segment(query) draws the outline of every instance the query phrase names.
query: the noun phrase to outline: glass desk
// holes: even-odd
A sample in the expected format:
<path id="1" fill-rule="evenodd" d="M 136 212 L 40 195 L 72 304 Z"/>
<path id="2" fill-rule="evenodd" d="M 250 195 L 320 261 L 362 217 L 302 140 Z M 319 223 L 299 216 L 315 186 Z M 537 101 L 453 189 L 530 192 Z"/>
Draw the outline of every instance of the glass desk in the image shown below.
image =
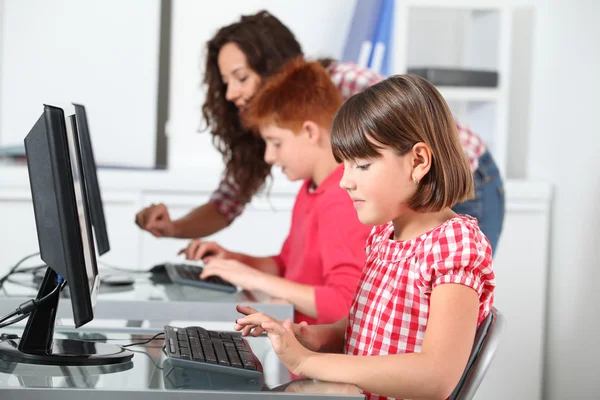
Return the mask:
<path id="1" fill-rule="evenodd" d="M 124 286 L 105 286 L 101 284 L 96 306 L 93 327 L 106 327 L 101 320 L 126 320 L 129 327 L 153 327 L 161 330 L 165 324 L 174 321 L 204 321 L 225 323 L 228 331 L 232 329 L 234 321 L 241 316 L 234 307 L 239 303 L 247 304 L 280 320 L 294 317 L 293 305 L 269 297 L 259 292 L 239 291 L 233 294 L 207 289 L 170 283 L 156 283 L 143 276 L 133 275 L 135 279 L 134 285 Z M 29 275 L 16 276 L 11 282 L 6 282 L 0 292 L 0 315 L 4 315 L 14 310 L 23 302 L 37 295 L 37 288 Z M 57 318 L 72 319 L 71 303 L 65 298 L 59 302 Z M 68 298 L 68 284 L 61 295 Z M 222 324 L 209 328 L 214 329 L 225 330 Z"/>
<path id="2" fill-rule="evenodd" d="M 289 374 L 274 354 L 266 337 L 247 339 L 262 364 L 265 372 L 263 380 L 234 377 L 185 368 L 173 367 L 166 358 L 162 350 L 163 340 L 158 339 L 147 344 L 129 347 L 134 353 L 133 359 L 125 364 L 110 366 L 98 366 L 68 367 L 16 364 L 0 360 L 0 399 L 5 400 L 16 400 L 44 398 L 50 400 L 89 399 L 93 400 L 182 399 L 288 398 L 300 396 L 314 398 L 365 398 L 352 386 L 307 380 L 289 383 Z M 107 342 L 121 345 L 146 340 L 152 336 L 97 331 L 92 338 L 90 333 L 56 333 L 56 338 L 64 337 Z M 21 333 L 20 329 L 6 328 L 3 333 Z M 285 373 L 273 375 L 270 371 L 283 369 Z"/>

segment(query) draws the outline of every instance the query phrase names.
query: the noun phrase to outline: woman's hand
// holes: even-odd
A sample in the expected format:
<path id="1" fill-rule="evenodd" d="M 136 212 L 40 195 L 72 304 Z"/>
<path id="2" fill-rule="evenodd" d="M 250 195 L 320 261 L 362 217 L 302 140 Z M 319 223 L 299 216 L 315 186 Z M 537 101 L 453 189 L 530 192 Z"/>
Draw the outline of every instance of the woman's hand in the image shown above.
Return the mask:
<path id="1" fill-rule="evenodd" d="M 153 204 L 143 209 L 137 213 L 135 220 L 136 223 L 140 228 L 149 232 L 157 238 L 164 237 L 175 237 L 175 225 L 171 219 L 167 208 L 164 204 Z"/>
<path id="2" fill-rule="evenodd" d="M 232 253 L 219 245 L 215 242 L 209 242 L 199 239 L 195 239 L 190 242 L 186 248 L 181 249 L 178 253 L 178 255 L 184 254 L 187 260 L 202 260 L 207 263 L 214 259 L 227 259 L 232 258 Z"/>
<path id="3" fill-rule="evenodd" d="M 251 267 L 236 260 L 224 259 L 214 257 L 210 257 L 210 261 L 206 262 L 202 273 L 200 276 L 201 279 L 205 279 L 211 276 L 218 276 L 234 285 L 247 290 L 260 290 L 265 286 L 263 285 L 265 273 Z"/>

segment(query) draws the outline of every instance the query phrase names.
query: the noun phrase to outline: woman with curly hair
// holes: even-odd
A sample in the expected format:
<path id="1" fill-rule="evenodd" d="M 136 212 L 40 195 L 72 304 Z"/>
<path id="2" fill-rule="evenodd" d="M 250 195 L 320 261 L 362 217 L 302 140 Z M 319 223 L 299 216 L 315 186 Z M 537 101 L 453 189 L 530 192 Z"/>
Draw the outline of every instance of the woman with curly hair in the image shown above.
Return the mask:
<path id="1" fill-rule="evenodd" d="M 178 220 L 171 220 L 167 207 L 163 204 L 154 204 L 140 211 L 136 216 L 137 225 L 157 237 L 196 238 L 208 236 L 225 228 L 242 213 L 245 206 L 257 192 L 261 190 L 270 172 L 270 166 L 264 161 L 265 141 L 242 126 L 241 115 L 260 86 L 287 62 L 303 55 L 301 47 L 294 35 L 282 22 L 266 11 L 261 11 L 253 15 L 243 16 L 239 21 L 220 29 L 208 43 L 204 83 L 207 87 L 207 96 L 202 109 L 203 119 L 213 138 L 213 143 L 222 155 L 226 166 L 222 181 L 207 203 L 200 206 Z M 479 220 L 479 225 L 495 248 L 501 231 L 504 212 L 504 199 L 502 181 L 495 165 L 481 138 L 468 129 L 465 125 L 457 123 L 460 141 L 469 160 L 476 184 L 476 198 L 456 206 L 456 212 L 472 215 Z M 345 100 L 385 78 L 371 70 L 352 63 L 324 59 L 320 61 Z"/>
<path id="2" fill-rule="evenodd" d="M 275 17 L 266 11 L 261 11 L 253 15 L 242 16 L 240 21 L 221 28 L 207 44 L 207 53 L 205 73 L 203 81 L 207 88 L 207 95 L 202 110 L 204 121 L 212 136 L 214 145 L 223 156 L 226 166 L 223 180 L 208 202 L 193 210 L 183 218 L 172 221 L 164 204 L 152 205 L 139 212 L 136 217 L 137 224 L 157 237 L 196 238 L 207 236 L 224 229 L 243 211 L 244 207 L 263 186 L 270 173 L 270 166 L 264 161 L 265 141 L 242 127 L 240 115 L 263 82 L 281 68 L 286 62 L 303 55 L 301 47 L 292 32 Z M 332 60 L 326 59 L 319 62 L 327 69 L 333 82 L 340 91 L 344 100 L 381 79 L 380 75 L 351 63 L 337 63 Z"/>

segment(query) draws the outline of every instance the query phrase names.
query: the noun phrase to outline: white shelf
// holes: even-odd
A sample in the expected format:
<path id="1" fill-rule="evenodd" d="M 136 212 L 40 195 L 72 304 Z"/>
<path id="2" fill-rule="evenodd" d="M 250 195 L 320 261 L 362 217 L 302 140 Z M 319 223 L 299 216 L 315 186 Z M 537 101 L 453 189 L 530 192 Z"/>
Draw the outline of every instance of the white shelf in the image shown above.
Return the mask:
<path id="1" fill-rule="evenodd" d="M 420 8 L 456 9 L 481 10 L 498 10 L 506 7 L 506 1 L 492 0 L 400 0 L 405 2 L 406 6 Z"/>
<path id="2" fill-rule="evenodd" d="M 437 86 L 438 91 L 440 92 L 447 102 L 452 101 L 498 101 L 501 97 L 501 90 L 497 88 L 464 87 Z"/>

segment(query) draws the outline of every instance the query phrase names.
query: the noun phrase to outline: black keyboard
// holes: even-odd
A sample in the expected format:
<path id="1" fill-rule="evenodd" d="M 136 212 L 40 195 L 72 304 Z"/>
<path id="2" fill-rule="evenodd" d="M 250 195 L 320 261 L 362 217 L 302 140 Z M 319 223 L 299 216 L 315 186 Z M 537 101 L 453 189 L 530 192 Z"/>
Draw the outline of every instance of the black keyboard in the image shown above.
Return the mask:
<path id="1" fill-rule="evenodd" d="M 187 368 L 191 368 L 237 376 L 260 378 L 264 375 L 261 363 L 251 349 L 246 340 L 242 338 L 240 334 L 210 331 L 200 327 L 191 327 L 179 328 L 171 326 L 165 326 L 165 349 L 172 365 Z"/>
<path id="2" fill-rule="evenodd" d="M 170 264 L 165 264 L 166 271 L 171 281 L 176 283 L 223 291 L 226 292 L 233 293 L 237 291 L 237 287 L 217 276 L 212 276 L 205 279 L 200 279 L 200 275 L 204 269 L 200 266 L 187 264 Z"/>

